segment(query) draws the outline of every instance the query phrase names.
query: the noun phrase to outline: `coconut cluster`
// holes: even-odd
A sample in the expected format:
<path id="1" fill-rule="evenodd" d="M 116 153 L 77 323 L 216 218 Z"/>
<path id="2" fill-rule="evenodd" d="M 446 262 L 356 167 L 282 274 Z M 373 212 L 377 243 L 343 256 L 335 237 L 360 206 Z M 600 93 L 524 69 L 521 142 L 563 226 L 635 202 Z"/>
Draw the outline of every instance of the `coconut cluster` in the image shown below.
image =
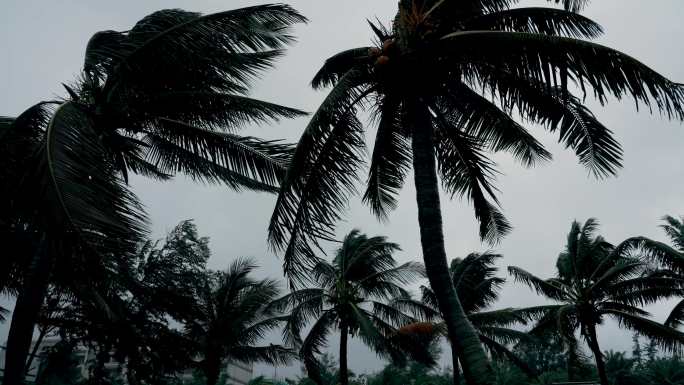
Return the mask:
<path id="1" fill-rule="evenodd" d="M 376 58 L 375 63 L 375 68 L 380 67 L 385 65 L 389 63 L 390 59 L 390 55 L 393 50 L 395 46 L 395 39 L 391 38 L 384 40 L 382 47 L 373 47 L 369 49 L 369 56 Z"/>

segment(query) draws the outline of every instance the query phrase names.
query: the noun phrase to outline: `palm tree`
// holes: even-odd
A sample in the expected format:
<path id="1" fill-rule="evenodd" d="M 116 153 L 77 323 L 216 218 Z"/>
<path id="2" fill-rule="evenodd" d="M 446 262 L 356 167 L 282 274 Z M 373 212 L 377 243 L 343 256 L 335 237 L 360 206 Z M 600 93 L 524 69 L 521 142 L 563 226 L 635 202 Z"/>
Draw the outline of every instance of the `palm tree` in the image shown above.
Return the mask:
<path id="1" fill-rule="evenodd" d="M 256 267 L 251 261 L 240 259 L 231 264 L 226 272 L 218 272 L 210 276 L 205 284 L 198 288 L 197 304 L 191 308 L 184 320 L 184 335 L 187 343 L 200 359 L 194 365 L 207 377 L 207 385 L 216 385 L 225 360 L 246 363 L 263 362 L 271 364 L 287 364 L 295 355 L 294 351 L 282 346 L 273 344 L 261 346 L 257 345 L 269 332 L 278 328 L 286 319 L 273 311 L 274 307 L 270 305 L 279 295 L 278 282 L 269 279 L 255 280 L 249 276 Z"/>
<path id="2" fill-rule="evenodd" d="M 451 284 L 444 241 L 439 191 L 439 175 L 446 194 L 466 197 L 473 203 L 482 238 L 495 242 L 512 228 L 498 208 L 493 179 L 497 171 L 489 153 L 502 151 L 511 153 L 527 167 L 551 158 L 549 153 L 513 116 L 518 113 L 524 122 L 539 123 L 579 155 L 580 162 L 599 177 L 615 174 L 620 166 L 622 150 L 612 134 L 570 90 L 570 83 L 604 103 L 611 94 L 619 99 L 631 95 L 637 103 L 658 109 L 670 118 L 684 119 L 684 89 L 627 55 L 587 40 L 599 37 L 603 29 L 596 23 L 571 11 L 543 8 L 511 8 L 515 0 L 402 0 L 391 28 L 371 24 L 377 38 L 373 45 L 346 50 L 328 59 L 312 81 L 313 88 L 332 87 L 301 136 L 278 198 L 269 229 L 270 244 L 284 255 L 284 270 L 295 286 L 316 263 L 314 250 L 321 240 L 334 238 L 334 228 L 355 188 L 365 153 L 364 127 L 357 117 L 360 108 L 372 112 L 377 128 L 364 197 L 372 212 L 382 219 L 397 205 L 397 196 L 412 165 L 422 246 L 427 275 L 438 300 L 452 340 L 462 355 L 464 374 L 469 384 L 483 383 L 491 372 L 489 362 Z M 564 6 L 577 11 L 587 0 L 565 0 Z"/>
<path id="3" fill-rule="evenodd" d="M 484 253 L 471 253 L 465 259 L 456 258 L 451 261 L 450 268 L 451 278 L 455 289 L 469 320 L 477 332 L 481 342 L 493 358 L 510 361 L 529 375 L 535 375 L 534 371 L 515 353 L 508 346 L 522 342 L 535 342 L 529 335 L 511 327 L 525 324 L 539 314 L 543 313 L 544 307 L 520 309 L 511 308 L 491 310 L 491 306 L 496 302 L 505 280 L 496 276 L 498 269 L 494 265 L 496 261 L 502 255 L 486 252 Z M 427 315 L 428 320 L 439 317 L 439 309 L 435 293 L 428 286 L 421 286 L 422 301 L 428 308 L 421 309 L 423 316 Z M 452 348 L 452 361 L 454 377 L 454 384 L 460 384 L 459 361 L 459 352 Z"/>
<path id="4" fill-rule="evenodd" d="M 597 339 L 597 326 L 601 325 L 605 318 L 612 318 L 622 326 L 649 338 L 663 348 L 673 350 L 684 343 L 684 334 L 649 319 L 649 313 L 640 308 L 663 299 L 681 295 L 683 281 L 654 270 L 643 258 L 657 250 L 651 250 L 641 237 L 627 239 L 615 247 L 600 236 L 595 235 L 599 225 L 595 219 L 588 219 L 583 225 L 573 221 L 568 237 L 566 248 L 557 259 L 557 277 L 545 280 L 517 267 L 509 267 L 509 272 L 519 281 L 531 287 L 540 294 L 560 304 L 548 306 L 548 311 L 534 328 L 533 334 L 552 330 L 563 337 L 571 346 L 576 345 L 574 333 L 578 330 L 593 353 L 602 385 L 608 385 L 604 359 Z"/>
<path id="5" fill-rule="evenodd" d="M 134 252 L 146 229 L 144 211 L 127 185 L 129 172 L 162 181 L 181 173 L 203 182 L 224 184 L 236 190 L 275 191 L 291 152 L 289 146 L 236 134 L 242 126 L 302 115 L 300 111 L 248 97 L 248 92 L 255 78 L 271 66 L 293 40 L 289 32 L 293 24 L 305 21 L 304 17 L 286 5 L 261 5 L 207 15 L 175 9 L 158 11 L 146 16 L 127 31 L 103 31 L 95 34 L 87 44 L 82 75 L 72 85 L 65 85 L 68 96 L 63 99 L 38 103 L 15 118 L 0 118 L 0 143 L 14 150 L 0 155 L 0 165 L 15 165 L 11 172 L 2 171 L 2 232 L 29 234 L 33 245 L 23 286 L 18 296 L 8 341 L 5 384 L 19 383 L 36 318 L 57 257 L 84 258 L 89 254 L 120 255 Z"/>
<path id="6" fill-rule="evenodd" d="M 684 273 L 684 217 L 678 218 L 668 215 L 661 218 L 665 223 L 660 226 L 664 231 L 669 239 L 674 249 L 678 250 L 681 255 L 665 260 L 656 261 L 664 264 L 668 268 L 673 270 L 676 276 L 682 278 Z M 682 300 L 672 310 L 665 323 L 667 325 L 675 328 L 681 326 L 684 319 L 684 300 Z M 676 255 L 673 251 L 666 255 Z"/>
<path id="7" fill-rule="evenodd" d="M 393 300 L 408 298 L 409 294 L 403 286 L 422 276 L 423 270 L 421 265 L 413 262 L 397 265 L 392 253 L 400 250 L 398 245 L 387 241 L 386 237 L 368 237 L 355 229 L 345 237 L 332 263 L 319 259 L 311 272 L 310 280 L 313 286 L 296 290 L 277 301 L 277 307 L 290 309 L 290 317 L 285 330 L 286 343 L 299 347 L 299 355 L 307 370 L 308 376 L 318 384 L 322 385 L 318 359 L 331 331 L 336 329 L 340 331 L 339 376 L 341 385 L 348 385 L 347 345 L 349 337 L 358 337 L 373 350 L 379 354 L 401 361 L 405 353 L 401 350 L 409 345 L 402 342 L 398 327 L 412 323 L 414 319 L 394 306 Z M 431 361 L 428 352 L 411 352 L 423 361 Z M 302 330 L 313 321 L 306 337 L 301 338 Z"/>
<path id="8" fill-rule="evenodd" d="M 668 215 L 661 219 L 666 223 L 660 226 L 665 232 L 674 247 L 678 249 L 679 251 L 684 252 L 684 216 L 678 218 Z"/>

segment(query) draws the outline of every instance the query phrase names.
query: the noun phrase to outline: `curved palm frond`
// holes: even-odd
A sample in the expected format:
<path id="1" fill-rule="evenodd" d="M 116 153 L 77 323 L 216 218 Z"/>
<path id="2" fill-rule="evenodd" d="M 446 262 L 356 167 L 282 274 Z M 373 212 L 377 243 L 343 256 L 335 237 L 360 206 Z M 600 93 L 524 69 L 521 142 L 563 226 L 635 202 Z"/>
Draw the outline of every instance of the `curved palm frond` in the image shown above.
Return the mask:
<path id="1" fill-rule="evenodd" d="M 461 62 L 473 63 L 484 62 L 488 65 L 497 65 L 512 71 L 519 76 L 532 79 L 543 84 L 553 84 L 556 71 L 561 71 L 560 78 L 571 78 L 583 87 L 588 86 L 592 88 L 595 96 L 601 103 L 606 103 L 608 94 L 620 99 L 627 95 L 631 95 L 637 104 L 642 103 L 650 108 L 654 106 L 669 118 L 684 119 L 684 87 L 667 79 L 640 62 L 620 52 L 598 44 L 571 38 L 519 32 L 473 31 L 465 31 L 444 35 L 442 50 L 456 49 L 454 60 Z M 525 43 L 526 50 L 517 49 L 519 43 Z M 488 50 L 482 50 L 481 46 L 487 46 Z"/>
<path id="2" fill-rule="evenodd" d="M 358 181 L 357 171 L 362 161 L 361 152 L 365 145 L 362 136 L 361 124 L 354 114 L 354 105 L 364 92 L 357 89 L 363 84 L 363 76 L 355 72 L 349 72 L 341 79 L 312 118 L 298 144 L 289 169 L 283 181 L 269 227 L 269 241 L 272 247 L 284 251 L 284 271 L 292 283 L 301 283 L 303 273 L 311 268 L 316 261 L 311 245 L 318 246 L 319 239 L 333 239 L 332 229 L 346 205 L 348 195 L 355 190 L 354 184 Z"/>
<path id="3" fill-rule="evenodd" d="M 461 83 L 451 85 L 444 107 L 441 109 L 447 113 L 451 123 L 458 127 L 462 127 L 463 131 L 486 142 L 491 150 L 496 152 L 501 151 L 510 153 L 526 167 L 531 167 L 537 162 L 551 160 L 551 154 L 523 127 L 518 123 L 507 113 L 466 85 Z"/>
<path id="4" fill-rule="evenodd" d="M 367 65 L 369 60 L 369 50 L 373 47 L 360 47 L 342 51 L 327 59 L 324 64 L 319 70 L 311 82 L 311 86 L 315 89 L 318 89 L 333 86 L 347 73 L 355 67 L 360 66 Z"/>
<path id="5" fill-rule="evenodd" d="M 496 172 L 494 165 L 485 155 L 479 141 L 475 138 L 464 133 L 449 123 L 438 110 L 433 110 L 438 119 L 438 126 L 435 130 L 436 138 L 436 151 L 439 170 L 445 190 L 453 195 L 466 196 L 472 201 L 475 211 L 475 215 L 480 223 L 480 234 L 481 238 L 491 243 L 496 243 L 511 230 L 510 224 L 494 204 L 489 201 L 488 196 L 498 204 L 494 191 L 492 180 Z"/>
<path id="6" fill-rule="evenodd" d="M 616 319 L 621 326 L 632 330 L 644 336 L 657 343 L 660 347 L 669 351 L 680 351 L 684 342 L 684 334 L 664 325 L 658 323 L 654 321 L 635 315 L 620 311 L 615 310 L 605 312 Z"/>
<path id="7" fill-rule="evenodd" d="M 565 287 L 561 287 L 559 282 L 549 282 L 551 281 L 541 279 L 526 271 L 517 267 L 509 266 L 508 271 L 514 278 L 516 282 L 521 282 L 529 286 L 541 294 L 552 299 L 561 301 L 568 298 L 568 293 Z"/>
<path id="8" fill-rule="evenodd" d="M 65 230 L 77 232 L 83 241 L 103 255 L 113 252 L 124 255 L 135 252 L 136 246 L 146 233 L 146 219 L 136 198 L 114 173 L 114 168 L 106 156 L 107 152 L 87 116 L 74 103 L 64 103 L 54 113 L 47 128 L 44 152 L 48 190 L 49 195 L 46 200 L 54 202 L 61 212 L 54 215 L 65 226 Z"/>
<path id="9" fill-rule="evenodd" d="M 541 7 L 521 7 L 490 13 L 474 18 L 467 22 L 466 28 L 472 30 L 488 30 L 532 33 L 553 36 L 562 36 L 593 39 L 600 37 L 603 33 L 603 28 L 592 20 L 575 12 Z"/>
<path id="10" fill-rule="evenodd" d="M 401 104 L 399 100 L 385 97 L 377 108 L 376 113 L 379 117 L 378 130 L 370 162 L 366 190 L 363 197 L 364 203 L 368 204 L 375 215 L 382 220 L 387 219 L 388 212 L 397 206 L 396 198 L 403 184 L 406 175 L 411 166 L 412 157 L 409 139 L 403 134 L 399 115 Z"/>
<path id="11" fill-rule="evenodd" d="M 684 299 L 683 301 L 678 302 L 676 306 L 674 307 L 664 323 L 665 326 L 671 327 L 676 329 L 680 326 L 684 320 Z"/>

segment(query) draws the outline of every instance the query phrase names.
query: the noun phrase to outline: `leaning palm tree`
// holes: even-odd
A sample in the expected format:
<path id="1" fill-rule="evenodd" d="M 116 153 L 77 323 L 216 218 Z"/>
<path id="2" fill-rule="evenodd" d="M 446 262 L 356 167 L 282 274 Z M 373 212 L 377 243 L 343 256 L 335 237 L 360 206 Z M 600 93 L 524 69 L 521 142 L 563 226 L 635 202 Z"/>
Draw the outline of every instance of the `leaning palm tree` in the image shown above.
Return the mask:
<path id="1" fill-rule="evenodd" d="M 393 300 L 408 298 L 409 294 L 403 286 L 423 275 L 422 265 L 412 262 L 398 265 L 392 255 L 400 249 L 397 244 L 389 242 L 383 237 L 368 237 L 355 229 L 345 237 L 332 263 L 319 259 L 311 273 L 310 279 L 312 286 L 296 290 L 280 299 L 277 306 L 290 309 L 290 316 L 284 333 L 287 344 L 299 347 L 299 354 L 308 372 L 308 376 L 318 384 L 322 384 L 317 355 L 321 354 L 330 333 L 336 329 L 340 331 L 339 378 L 342 385 L 348 385 L 347 346 L 349 337 L 358 337 L 373 350 L 379 354 L 400 361 L 404 355 L 402 348 L 408 348 L 405 336 L 400 333 L 399 327 L 412 323 L 415 319 L 393 306 Z M 408 353 L 421 354 L 414 357 L 430 362 L 430 357 L 418 345 Z M 306 337 L 302 338 L 302 332 L 313 321 Z"/>
<path id="2" fill-rule="evenodd" d="M 509 347 L 513 344 L 535 341 L 529 335 L 513 327 L 525 325 L 536 316 L 543 313 L 546 309 L 542 307 L 519 309 L 508 308 L 492 310 L 491 306 L 497 301 L 505 279 L 496 276 L 498 269 L 493 265 L 501 255 L 487 252 L 483 253 L 472 253 L 463 259 L 457 258 L 452 260 L 450 267 L 451 278 L 455 289 L 469 320 L 477 332 L 482 343 L 492 357 L 501 360 L 508 360 L 529 375 L 534 375 L 534 371 L 515 353 Z M 414 303 L 407 303 L 422 312 L 420 315 L 430 320 L 441 318 L 435 293 L 428 286 L 421 286 L 422 296 L 421 300 L 425 308 L 416 307 Z M 454 384 L 460 384 L 459 352 L 452 347 L 452 360 L 454 380 Z"/>
<path id="3" fill-rule="evenodd" d="M 256 280 L 248 276 L 253 272 L 255 265 L 249 260 L 234 261 L 226 272 L 219 272 L 208 278 L 206 283 L 200 287 L 196 305 L 190 308 L 184 321 L 184 334 L 191 351 L 195 352 L 199 358 L 194 365 L 207 377 L 207 385 L 216 385 L 224 363 L 228 360 L 235 362 L 249 363 L 262 362 L 272 364 L 287 364 L 295 355 L 294 351 L 279 345 L 257 345 L 269 332 L 278 328 L 285 318 L 274 312 L 271 303 L 280 295 L 277 282 L 269 279 Z"/>
<path id="4" fill-rule="evenodd" d="M 248 93 L 254 79 L 271 66 L 293 39 L 289 32 L 293 24 L 305 21 L 304 17 L 286 5 L 261 5 L 207 15 L 175 9 L 158 11 L 146 16 L 126 32 L 104 31 L 96 33 L 87 44 L 82 75 L 73 83 L 65 86 L 68 96 L 62 99 L 38 103 L 14 118 L 0 118 L 0 144 L 14 150 L 0 154 L 0 165 L 15 165 L 11 172 L 0 172 L 3 211 L 0 223 L 1 229 L 29 234 L 32 258 L 16 303 L 8 343 L 5 384 L 19 383 L 35 320 L 49 280 L 51 266 L 59 264 L 58 257 L 87 259 L 87 255 L 123 255 L 134 251 L 146 228 L 144 211 L 126 184 L 130 173 L 165 181 L 180 172 L 198 181 L 224 184 L 236 190 L 275 191 L 291 152 L 288 146 L 252 137 L 238 135 L 238 130 L 248 124 L 266 122 L 300 115 L 301 111 L 250 98 Z"/>
<path id="5" fill-rule="evenodd" d="M 595 235 L 599 225 L 595 219 L 589 219 L 582 225 L 575 221 L 571 226 L 565 251 L 560 254 L 557 260 L 557 277 L 544 280 L 518 267 L 509 267 L 509 271 L 517 281 L 524 283 L 540 294 L 558 303 L 547 307 L 547 312 L 533 329 L 533 333 L 553 332 L 560 335 L 571 346 L 576 346 L 575 331 L 579 331 L 593 353 L 602 385 L 608 385 L 603 355 L 598 342 L 597 327 L 607 318 L 613 318 L 623 327 L 648 337 L 663 348 L 673 350 L 684 345 L 684 334 L 649 319 L 649 313 L 641 308 L 663 299 L 682 295 L 684 280 L 670 277 L 665 273 L 653 269 L 643 258 L 660 250 L 651 250 L 641 237 L 627 239 L 615 247 L 600 236 Z"/>
<path id="6" fill-rule="evenodd" d="M 438 176 L 447 195 L 467 198 L 473 203 L 482 238 L 495 242 L 512 228 L 499 210 L 493 179 L 497 172 L 489 153 L 502 151 L 511 153 L 526 167 L 551 158 L 550 153 L 513 116 L 519 115 L 524 122 L 540 124 L 578 155 L 580 162 L 599 177 L 615 174 L 621 164 L 622 150 L 609 129 L 601 123 L 572 91 L 579 90 L 605 103 L 610 95 L 620 99 L 631 95 L 637 103 L 660 111 L 670 118 L 684 119 L 684 89 L 630 56 L 590 41 L 600 36 L 603 29 L 593 21 L 570 11 L 544 8 L 512 8 L 513 0 L 400 0 L 398 12 L 390 28 L 371 24 L 377 38 L 373 45 L 346 50 L 328 59 L 311 82 L 314 88 L 332 87 L 301 136 L 278 198 L 269 229 L 270 244 L 284 254 L 284 270 L 295 286 L 315 264 L 314 251 L 321 241 L 334 238 L 334 228 L 357 184 L 365 153 L 364 127 L 356 115 L 362 108 L 372 113 L 377 130 L 363 199 L 377 216 L 384 219 L 397 204 L 397 195 L 413 166 L 422 249 L 427 275 L 438 300 L 452 340 L 462 354 L 464 374 L 470 385 L 484 382 L 490 373 L 489 360 L 451 285 L 444 242 Z M 571 11 L 582 7 L 586 0 L 562 1 Z"/>

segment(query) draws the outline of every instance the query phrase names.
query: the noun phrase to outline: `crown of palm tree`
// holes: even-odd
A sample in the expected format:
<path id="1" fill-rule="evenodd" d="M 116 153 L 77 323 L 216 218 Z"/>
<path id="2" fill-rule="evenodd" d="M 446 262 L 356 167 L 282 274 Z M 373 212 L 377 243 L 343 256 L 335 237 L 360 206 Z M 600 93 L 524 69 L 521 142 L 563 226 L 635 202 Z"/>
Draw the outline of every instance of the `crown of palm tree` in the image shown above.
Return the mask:
<path id="1" fill-rule="evenodd" d="M 201 182 L 222 183 L 234 188 L 274 192 L 284 172 L 290 152 L 290 146 L 236 134 L 242 126 L 302 115 L 298 110 L 250 98 L 247 94 L 255 78 L 272 65 L 294 39 L 289 33 L 291 26 L 306 19 L 286 5 L 261 5 L 207 15 L 175 9 L 162 10 L 148 15 L 127 31 L 104 31 L 94 34 L 86 48 L 82 76 L 66 88 L 69 95 L 66 99 L 39 103 L 15 118 L 0 118 L 0 137 L 3 147 L 8 144 L 13 150 L 2 156 L 3 167 L 24 161 L 23 167 L 13 167 L 10 173 L 2 173 L 10 179 L 2 191 L 16 215 L 3 218 L 3 226 L 29 223 L 40 228 L 64 229 L 64 233 L 75 233 L 90 246 L 105 254 L 112 250 L 132 252 L 145 231 L 145 217 L 141 206 L 126 185 L 129 172 L 163 181 L 181 172 Z"/>
<path id="2" fill-rule="evenodd" d="M 215 381 L 223 361 L 228 360 L 246 363 L 262 362 L 273 364 L 287 364 L 295 355 L 294 351 L 280 345 L 258 345 L 268 333 L 277 329 L 287 319 L 276 311 L 272 303 L 280 294 L 278 282 L 269 279 L 255 280 L 249 276 L 256 266 L 249 260 L 239 259 L 231 264 L 227 271 L 216 273 L 198 288 L 197 303 L 186 314 L 184 321 L 184 334 L 186 341 L 201 358 L 197 365 L 207 376 Z"/>
<path id="3" fill-rule="evenodd" d="M 473 203 L 482 238 L 494 242 L 509 231 L 511 226 L 499 210 L 494 181 L 497 166 L 489 159 L 490 152 L 510 152 L 526 167 L 551 159 L 551 154 L 516 119 L 541 126 L 559 137 L 559 141 L 576 153 L 580 162 L 599 178 L 615 174 L 621 165 L 622 149 L 608 128 L 601 123 L 583 103 L 588 94 L 604 104 L 611 95 L 619 99 L 631 96 L 640 104 L 676 119 L 684 118 L 684 89 L 630 56 L 590 41 L 602 35 L 602 28 L 590 19 L 567 10 L 544 8 L 511 8 L 517 1 L 502 0 L 434 1 L 404 0 L 391 28 L 370 23 L 377 39 L 374 45 L 346 50 L 328 59 L 311 82 L 314 88 L 332 87 L 300 138 L 289 170 L 282 185 L 269 230 L 270 244 L 284 252 L 284 269 L 293 281 L 315 263 L 313 248 L 322 239 L 333 239 L 335 221 L 340 219 L 350 194 L 355 193 L 365 152 L 364 126 L 355 115 L 362 109 L 372 112 L 377 129 L 363 199 L 377 216 L 383 219 L 397 204 L 396 198 L 410 169 L 416 130 L 433 130 L 435 155 L 444 190 L 452 196 L 465 197 Z M 568 10 L 579 10 L 587 1 L 562 1 Z M 573 95 L 578 90 L 584 97 Z"/>

